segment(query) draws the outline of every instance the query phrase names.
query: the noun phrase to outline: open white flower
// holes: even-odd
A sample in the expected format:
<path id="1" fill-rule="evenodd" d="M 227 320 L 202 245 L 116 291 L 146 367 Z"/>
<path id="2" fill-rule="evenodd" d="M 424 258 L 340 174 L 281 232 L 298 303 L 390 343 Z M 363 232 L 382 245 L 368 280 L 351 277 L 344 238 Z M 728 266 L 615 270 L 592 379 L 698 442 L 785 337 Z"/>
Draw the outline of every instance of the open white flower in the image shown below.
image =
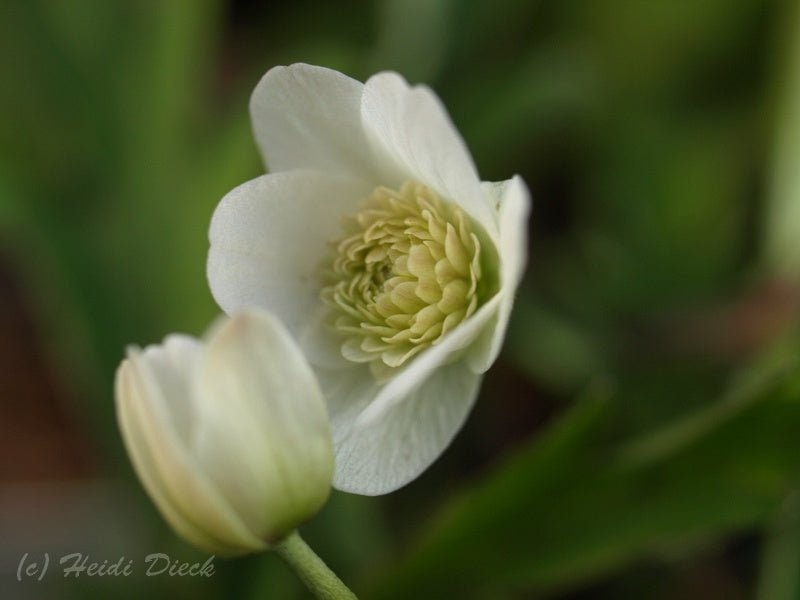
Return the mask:
<path id="1" fill-rule="evenodd" d="M 149 495 L 170 525 L 188 541 L 218 555 L 235 555 L 266 549 L 317 513 L 329 495 L 333 470 L 333 447 L 323 396 L 311 369 L 290 334 L 276 318 L 256 310 L 218 321 L 208 332 L 203 342 L 185 335 L 168 335 L 163 345 L 152 345 L 142 350 L 131 348 L 116 375 L 117 418 L 133 465 Z"/>
<path id="2" fill-rule="evenodd" d="M 226 313 L 257 305 L 275 311 L 299 340 L 320 381 L 331 415 L 336 455 L 335 488 L 368 495 L 390 492 L 415 478 L 439 456 L 462 425 L 476 397 L 481 377 L 497 357 L 526 259 L 526 233 L 529 199 L 526 186 L 518 176 L 501 183 L 481 182 L 466 146 L 435 94 L 425 86 L 411 87 L 397 73 L 379 73 L 363 84 L 331 69 L 299 64 L 271 69 L 256 87 L 250 103 L 255 135 L 270 172 L 233 190 L 219 204 L 211 222 L 208 276 L 213 296 Z"/>

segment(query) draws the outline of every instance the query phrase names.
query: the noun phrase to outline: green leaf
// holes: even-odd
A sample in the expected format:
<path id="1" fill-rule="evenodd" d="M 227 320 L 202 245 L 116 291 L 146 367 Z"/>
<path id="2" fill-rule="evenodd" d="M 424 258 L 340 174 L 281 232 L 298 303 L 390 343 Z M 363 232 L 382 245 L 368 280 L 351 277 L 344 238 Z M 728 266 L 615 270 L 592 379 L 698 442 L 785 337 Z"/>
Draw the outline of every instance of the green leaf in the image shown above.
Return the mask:
<path id="1" fill-rule="evenodd" d="M 498 529 L 498 523 L 526 508 L 520 505 L 521 500 L 545 497 L 551 491 L 563 485 L 570 473 L 568 468 L 603 429 L 606 420 L 609 394 L 607 382 L 595 382 L 580 402 L 555 425 L 529 447 L 524 449 L 486 483 L 462 495 L 447 505 L 420 541 L 413 554 L 400 564 L 398 569 L 381 583 L 375 596 L 404 597 L 405 591 L 420 590 L 431 584 L 452 588 L 450 576 L 464 568 L 466 554 L 486 555 L 480 561 L 490 557 L 496 544 L 502 547 L 502 539 L 507 531 Z M 527 507 L 534 511 L 536 507 L 532 504 Z"/>
<path id="2" fill-rule="evenodd" d="M 800 491 L 796 488 L 782 502 L 773 522 L 768 530 L 764 546 L 758 587 L 756 596 L 757 600 L 796 600 L 800 595 Z"/>
<path id="3" fill-rule="evenodd" d="M 410 82 L 433 81 L 443 62 L 449 39 L 449 32 L 453 12 L 450 0 L 385 0 L 380 3 L 379 34 L 371 59 L 372 71 L 390 69 L 401 72 Z"/>
<path id="4" fill-rule="evenodd" d="M 551 390 L 571 394 L 585 386 L 593 374 L 606 371 L 605 362 L 601 354 L 598 342 L 576 324 L 538 304 L 527 295 L 521 293 L 516 302 L 506 344 L 507 354 L 514 363 L 539 383 Z"/>
<path id="5" fill-rule="evenodd" d="M 577 585 L 648 555 L 683 553 L 715 535 L 754 526 L 768 518 L 787 490 L 800 459 L 800 402 L 796 359 L 758 370 L 745 387 L 722 401 L 724 410 L 715 405 L 707 409 L 713 416 L 696 415 L 703 427 L 678 424 L 675 431 L 658 432 L 652 445 L 639 441 L 612 451 L 601 440 L 605 422 L 583 402 L 570 415 L 493 475 L 449 504 L 429 523 L 415 546 L 376 584 L 374 596 L 384 598 L 448 595 L 455 596 L 524 589 L 542 591 Z"/>

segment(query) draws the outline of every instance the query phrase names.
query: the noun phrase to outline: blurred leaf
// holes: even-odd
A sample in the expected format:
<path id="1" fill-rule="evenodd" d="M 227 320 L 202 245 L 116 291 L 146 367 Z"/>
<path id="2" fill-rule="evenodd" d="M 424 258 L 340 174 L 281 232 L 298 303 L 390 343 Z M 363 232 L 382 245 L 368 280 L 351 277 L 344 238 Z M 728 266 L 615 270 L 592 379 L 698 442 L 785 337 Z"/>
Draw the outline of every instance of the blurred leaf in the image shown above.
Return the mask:
<path id="1" fill-rule="evenodd" d="M 773 521 L 767 531 L 767 537 L 763 552 L 760 576 L 756 600 L 795 600 L 800 597 L 800 491 L 796 487 L 782 502 Z"/>
<path id="2" fill-rule="evenodd" d="M 795 3 L 787 2 L 784 17 L 783 53 L 780 71 L 776 73 L 776 83 L 779 87 L 780 107 L 774 127 L 774 145 L 769 194 L 764 231 L 764 258 L 771 269 L 793 281 L 797 281 L 800 270 L 800 170 L 796 167 L 800 153 L 800 7 Z"/>
<path id="3" fill-rule="evenodd" d="M 593 374 L 605 371 L 604 360 L 596 343 L 587 333 L 575 324 L 535 303 L 529 296 L 521 294 L 516 302 L 506 342 L 506 352 L 515 363 L 538 383 L 546 385 L 548 389 L 564 393 L 572 393 L 584 386 Z"/>
<path id="4" fill-rule="evenodd" d="M 792 356 L 795 351 L 793 342 L 789 340 L 785 345 L 779 345 L 767 352 L 753 365 L 739 374 L 729 385 L 729 392 L 719 401 L 652 432 L 640 434 L 618 452 L 617 459 L 628 467 L 652 463 L 669 458 L 692 444 L 700 442 L 706 437 L 759 402 L 763 402 L 770 388 L 782 379 L 796 377 L 795 372 L 800 365 Z"/>
<path id="5" fill-rule="evenodd" d="M 582 237 L 580 246 L 590 274 L 582 282 L 618 311 L 635 314 L 660 312 L 715 293 L 727 282 L 742 258 L 747 195 L 747 172 L 743 147 L 747 138 L 726 120 L 676 123 L 649 115 L 620 114 L 613 138 L 596 176 L 585 181 L 586 196 L 595 200 L 589 207 L 588 229 Z"/>
<path id="6" fill-rule="evenodd" d="M 89 5 L 75 11 L 51 7 L 46 0 L 38 0 L 13 7 L 0 22 L 0 45 L 11 47 L 0 60 L 20 86 L 16 94 L 0 93 L 0 107 L 16 116 L 0 132 L 0 170 L 3 177 L 0 216 L 2 237 L 32 299 L 34 312 L 55 366 L 81 403 L 78 411 L 95 421 L 102 445 L 115 453 L 121 449 L 116 431 L 112 426 L 111 380 L 126 343 L 149 343 L 176 329 L 199 334 L 216 311 L 204 277 L 208 222 L 215 203 L 230 189 L 260 170 L 250 130 L 245 91 L 234 86 L 235 115 L 226 119 L 205 119 L 215 67 L 213 53 L 219 33 L 219 1 L 161 3 L 156 1 L 108 6 L 94 13 Z M 103 53 L 85 45 L 91 41 L 103 45 Z"/>
<path id="7" fill-rule="evenodd" d="M 562 26 L 584 32 L 584 37 L 590 39 L 604 78 L 612 81 L 617 93 L 614 98 L 617 110 L 622 110 L 634 103 L 653 107 L 673 102 L 677 92 L 697 93 L 697 86 L 719 81 L 731 75 L 740 82 L 744 82 L 747 72 L 742 68 L 730 70 L 719 67 L 730 64 L 732 53 L 744 52 L 752 32 L 757 30 L 759 19 L 766 13 L 764 0 L 741 0 L 735 3 L 724 0 L 653 2 L 649 0 L 627 0 L 611 3 L 599 3 L 592 0 L 577 0 L 573 2 L 554 3 L 554 10 L 561 12 Z"/>
<path id="8" fill-rule="evenodd" d="M 530 521 L 540 506 L 535 501 L 559 488 L 571 474 L 570 467 L 605 427 L 608 407 L 608 383 L 596 382 L 574 408 L 529 447 L 523 450 L 486 482 L 450 502 L 432 524 L 410 556 L 396 566 L 369 597 L 411 597 L 427 589 L 427 594 L 419 597 L 435 597 L 441 587 L 452 596 L 471 588 L 486 575 L 487 567 L 511 539 L 523 540 L 521 524 L 508 523 L 519 515 L 519 510 L 524 509 L 525 520 Z M 473 564 L 470 557 L 481 565 L 471 574 L 463 573 L 466 564 Z M 503 526 L 513 526 L 513 536 Z M 506 541 L 495 547 L 505 537 Z"/>
<path id="9" fill-rule="evenodd" d="M 474 65 L 486 57 L 500 55 L 519 49 L 516 43 L 521 35 L 528 43 L 531 38 L 532 24 L 536 22 L 541 8 L 544 3 L 539 0 L 462 0 L 454 4 L 457 9 L 453 14 L 454 21 L 457 26 L 453 28 L 454 49 L 462 64 Z"/>
<path id="10" fill-rule="evenodd" d="M 413 83 L 422 82 L 433 82 L 443 62 L 449 41 L 453 7 L 453 0 L 383 0 L 379 6 L 379 32 L 378 39 L 371 57 L 371 71 L 390 69 L 402 73 L 406 79 Z"/>
<path id="11" fill-rule="evenodd" d="M 368 571 L 376 561 L 385 556 L 390 545 L 391 539 L 387 530 L 387 524 L 381 514 L 381 505 L 372 498 L 340 492 L 334 490 L 327 504 L 315 518 L 301 529 L 303 536 L 314 549 L 336 573 L 343 577 L 348 574 Z"/>
<path id="12" fill-rule="evenodd" d="M 666 453 L 654 453 L 632 464 L 630 446 L 615 453 L 604 451 L 595 434 L 577 436 L 569 454 L 552 453 L 553 440 L 569 437 L 586 406 L 579 404 L 575 414 L 549 432 L 547 437 L 508 462 L 505 467 L 449 505 L 430 523 L 415 546 L 378 585 L 379 597 L 435 597 L 438 593 L 469 597 L 470 590 L 549 589 L 571 585 L 620 567 L 639 557 L 688 548 L 714 535 L 759 524 L 771 514 L 791 483 L 800 450 L 800 373 L 795 360 L 785 364 L 765 370 L 748 388 L 738 410 L 715 416 L 702 436 L 661 434 L 677 440 Z M 602 423 L 594 419 L 588 429 L 596 434 Z M 542 464 L 553 477 L 542 478 Z M 714 405 L 708 411 L 721 412 Z"/>
<path id="13" fill-rule="evenodd" d="M 492 69 L 475 77 L 465 77 L 451 95 L 454 118 L 473 150 L 483 178 L 507 178 L 510 169 L 516 170 L 536 160 L 546 160 L 547 156 L 530 155 L 532 143 L 547 141 L 547 135 L 563 130 L 572 131 L 586 125 L 594 110 L 593 100 L 602 93 L 602 81 L 596 76 L 596 67 L 590 54 L 575 41 L 562 39 L 548 44 L 542 44 L 513 62 Z M 542 153 L 553 149 L 543 148 Z"/>

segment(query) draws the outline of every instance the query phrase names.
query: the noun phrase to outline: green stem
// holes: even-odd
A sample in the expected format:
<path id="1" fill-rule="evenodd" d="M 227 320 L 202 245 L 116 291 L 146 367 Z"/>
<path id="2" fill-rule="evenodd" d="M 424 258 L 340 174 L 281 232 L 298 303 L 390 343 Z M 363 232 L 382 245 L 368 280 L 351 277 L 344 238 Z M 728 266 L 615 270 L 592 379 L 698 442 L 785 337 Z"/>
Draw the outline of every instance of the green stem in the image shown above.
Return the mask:
<path id="1" fill-rule="evenodd" d="M 358 600 L 355 595 L 327 566 L 302 539 L 297 531 L 295 531 L 272 548 L 289 565 L 312 593 L 320 600 Z"/>

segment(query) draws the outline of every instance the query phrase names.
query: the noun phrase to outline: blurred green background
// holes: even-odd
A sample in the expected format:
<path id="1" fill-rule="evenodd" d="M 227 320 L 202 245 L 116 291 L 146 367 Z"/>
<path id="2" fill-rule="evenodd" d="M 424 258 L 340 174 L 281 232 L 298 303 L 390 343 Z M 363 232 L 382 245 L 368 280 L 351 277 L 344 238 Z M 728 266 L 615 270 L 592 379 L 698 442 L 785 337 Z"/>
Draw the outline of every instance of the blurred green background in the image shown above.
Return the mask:
<path id="1" fill-rule="evenodd" d="M 425 82 L 441 94 L 486 180 L 523 175 L 534 195 L 529 267 L 502 358 L 486 377 L 477 407 L 463 432 L 435 466 L 405 489 L 384 498 L 363 498 L 339 493 L 302 533 L 363 598 L 740 599 L 800 599 L 800 132 L 800 12 L 795 0 L 405 0 L 310 2 L 107 0 L 3 0 L 0 7 L 0 596 L 4 598 L 306 598 L 292 574 L 272 555 L 217 563 L 213 578 L 142 577 L 142 557 L 156 551 L 190 563 L 206 559 L 168 531 L 135 479 L 121 445 L 113 410 L 112 379 L 126 344 L 149 344 L 176 330 L 199 335 L 217 312 L 205 283 L 206 231 L 214 206 L 229 189 L 263 171 L 250 131 L 247 100 L 258 78 L 272 65 L 301 61 L 335 68 L 361 80 L 381 69 L 397 69 L 413 82 Z M 98 561 L 133 558 L 140 574 L 130 578 L 63 578 L 54 563 L 42 581 L 16 579 L 20 559 L 52 561 L 74 551 Z"/>

